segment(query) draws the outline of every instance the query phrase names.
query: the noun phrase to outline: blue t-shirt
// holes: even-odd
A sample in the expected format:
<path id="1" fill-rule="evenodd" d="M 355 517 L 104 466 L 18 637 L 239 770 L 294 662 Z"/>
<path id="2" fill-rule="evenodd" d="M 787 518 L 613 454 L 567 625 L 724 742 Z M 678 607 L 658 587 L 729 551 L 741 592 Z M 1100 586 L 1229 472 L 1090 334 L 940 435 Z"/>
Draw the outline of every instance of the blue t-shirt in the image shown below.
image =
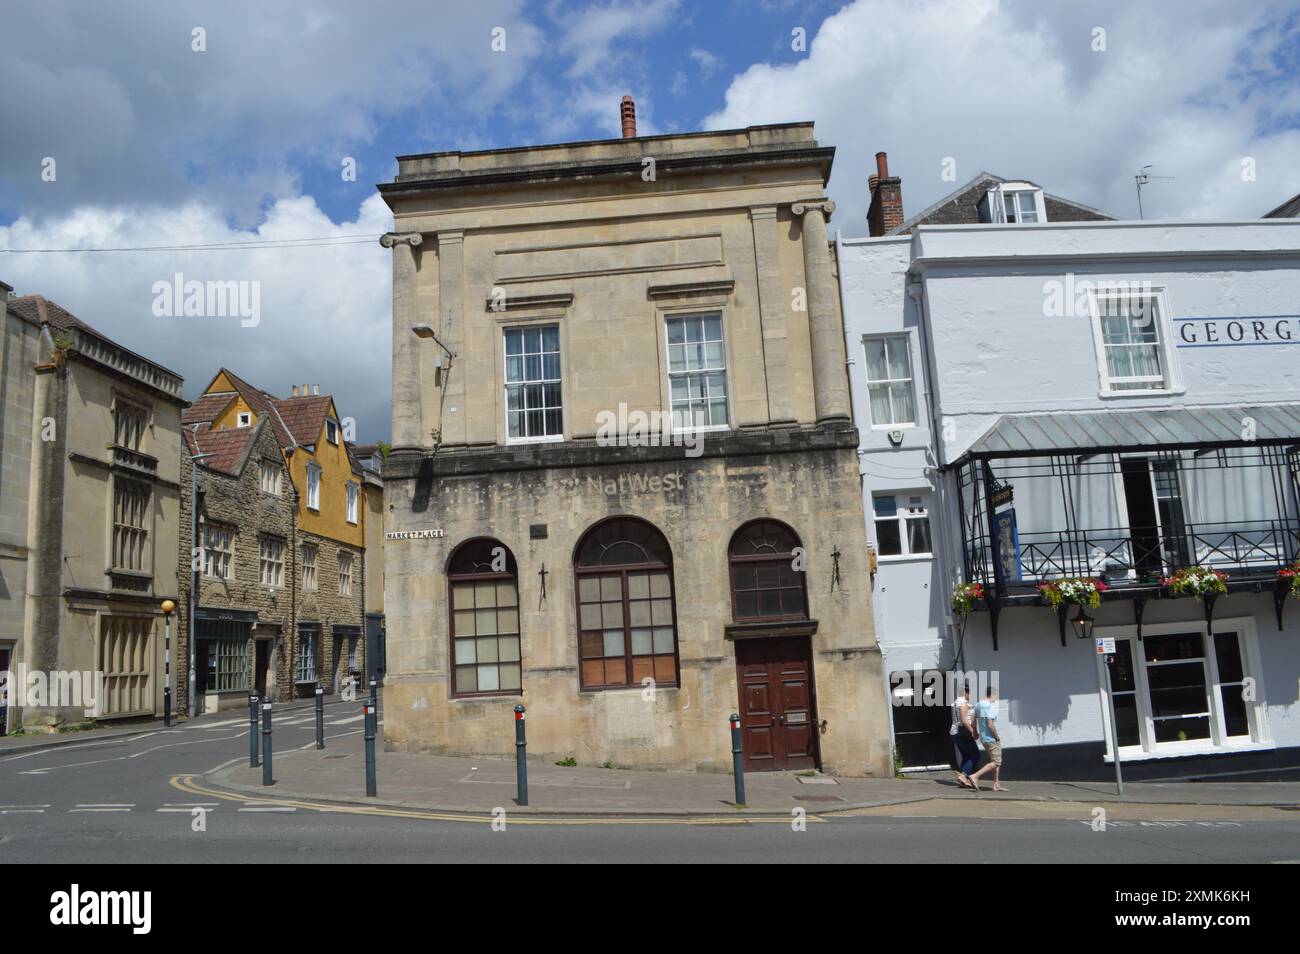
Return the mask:
<path id="1" fill-rule="evenodd" d="M 998 708 L 997 702 L 984 699 L 977 703 L 975 707 L 975 715 L 978 734 L 981 742 L 993 742 L 998 741 L 990 731 L 990 723 L 996 722 Z"/>

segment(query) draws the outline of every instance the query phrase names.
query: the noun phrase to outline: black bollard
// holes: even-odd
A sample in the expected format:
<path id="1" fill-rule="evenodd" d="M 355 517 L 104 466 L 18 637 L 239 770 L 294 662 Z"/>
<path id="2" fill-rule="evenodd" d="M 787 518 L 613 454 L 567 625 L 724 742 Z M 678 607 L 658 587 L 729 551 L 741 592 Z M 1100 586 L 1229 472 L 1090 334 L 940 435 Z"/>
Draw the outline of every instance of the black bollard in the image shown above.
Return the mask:
<path id="1" fill-rule="evenodd" d="M 323 702 L 323 687 L 317 686 L 315 693 L 316 737 L 316 748 L 319 750 L 325 747 L 324 735 Z"/>
<path id="2" fill-rule="evenodd" d="M 258 754 L 258 741 L 259 697 L 255 692 L 249 696 L 249 705 L 250 767 L 258 767 L 259 763 Z"/>
<path id="3" fill-rule="evenodd" d="M 514 707 L 515 719 L 515 740 L 517 760 L 517 804 L 521 806 L 528 806 L 528 789 L 526 755 L 525 706 L 518 704 Z"/>
<path id="4" fill-rule="evenodd" d="M 743 755 L 740 718 L 738 714 L 734 713 L 729 716 L 731 732 L 735 789 L 735 807 L 742 808 L 746 806 L 746 800 L 744 778 Z"/>
<path id="5" fill-rule="evenodd" d="M 262 758 L 263 778 L 262 782 L 263 786 L 269 786 L 273 784 L 272 764 L 272 703 L 267 701 L 262 704 Z"/>
<path id="6" fill-rule="evenodd" d="M 375 744 L 377 716 L 375 705 L 367 703 L 364 710 L 365 714 L 365 760 L 366 782 L 366 795 L 372 797 L 377 795 L 376 764 L 375 757 Z"/>

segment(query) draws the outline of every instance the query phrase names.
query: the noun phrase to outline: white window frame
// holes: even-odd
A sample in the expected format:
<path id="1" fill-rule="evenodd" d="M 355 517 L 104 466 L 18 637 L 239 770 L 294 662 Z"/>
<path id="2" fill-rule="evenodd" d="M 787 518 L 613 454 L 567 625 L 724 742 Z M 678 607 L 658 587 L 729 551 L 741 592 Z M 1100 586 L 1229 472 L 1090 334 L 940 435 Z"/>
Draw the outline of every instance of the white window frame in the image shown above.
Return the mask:
<path id="1" fill-rule="evenodd" d="M 237 413 L 237 428 L 246 428 L 251 426 L 252 422 L 252 416 L 251 412 L 245 411 Z"/>
<path id="2" fill-rule="evenodd" d="M 877 423 L 871 413 L 871 386 L 875 384 L 896 385 L 906 380 L 910 391 L 913 407 L 913 418 L 919 417 L 920 411 L 916 388 L 916 364 L 913 359 L 912 342 L 912 334 L 905 332 L 863 335 L 861 343 L 863 358 L 863 374 L 866 385 L 866 414 L 870 421 L 870 429 L 874 431 L 887 431 L 918 428 L 919 424 L 917 420 L 907 423 Z M 886 370 L 888 374 L 888 339 L 904 339 L 908 362 L 909 377 L 905 379 L 896 379 L 890 378 L 874 380 L 869 377 L 867 354 L 868 343 L 875 341 L 884 341 L 886 350 Z M 893 415 L 892 399 L 890 404 L 891 418 Z"/>
<path id="3" fill-rule="evenodd" d="M 309 463 L 306 468 L 307 478 L 307 508 L 319 512 L 321 508 L 321 490 L 322 468 L 314 463 Z"/>
<path id="4" fill-rule="evenodd" d="M 338 431 L 339 427 L 338 422 L 331 418 L 327 418 L 326 423 L 326 435 L 328 443 L 338 446 Z"/>
<path id="5" fill-rule="evenodd" d="M 1143 643 L 1137 640 L 1136 626 L 1096 626 L 1093 637 L 1109 637 L 1129 642 L 1134 668 L 1140 744 L 1121 746 L 1120 753 L 1121 762 L 1138 761 L 1175 756 L 1203 755 L 1272 749 L 1276 747 L 1268 726 L 1267 701 L 1263 695 L 1264 680 L 1255 619 L 1251 617 L 1215 619 L 1211 629 L 1203 620 L 1143 625 L 1143 637 L 1196 632 L 1201 634 L 1204 651 L 1203 661 L 1210 714 L 1211 739 L 1180 742 L 1156 742 L 1151 714 L 1147 667 Z M 1256 699 L 1246 705 L 1250 737 L 1226 737 L 1217 656 L 1207 634 L 1212 630 L 1221 633 L 1236 632 L 1241 652 L 1244 678 L 1254 679 Z M 1110 717 L 1109 684 L 1105 656 L 1094 654 L 1106 750 L 1104 756 L 1106 763 L 1113 763 L 1112 740 L 1115 736 Z"/>
<path id="6" fill-rule="evenodd" d="M 318 587 L 318 577 L 317 573 L 319 554 L 319 545 L 304 542 L 301 546 L 300 560 L 302 569 L 302 587 L 304 592 L 316 591 Z"/>
<path id="7" fill-rule="evenodd" d="M 719 307 L 706 307 L 663 314 L 662 321 L 666 383 L 666 399 L 668 419 L 671 432 L 685 434 L 730 431 L 734 415 L 732 404 L 732 382 L 728 370 L 729 359 L 727 319 L 724 309 Z M 672 382 L 675 377 L 714 373 L 721 372 L 724 380 L 726 412 L 727 420 L 722 424 L 712 424 L 699 427 L 676 427 L 672 396 Z M 721 336 L 722 366 L 672 372 L 668 329 L 671 322 L 717 316 L 721 330 Z"/>
<path id="8" fill-rule="evenodd" d="M 261 537 L 259 545 L 259 581 L 264 585 L 274 589 L 282 589 L 284 584 L 285 556 L 286 541 L 281 538 L 271 537 Z"/>
<path id="9" fill-rule="evenodd" d="M 1098 373 L 1099 396 L 1104 399 L 1178 395 L 1184 393 L 1180 369 L 1176 358 L 1170 309 L 1166 287 L 1154 285 L 1138 293 L 1126 287 L 1133 285 L 1131 281 L 1113 283 L 1118 287 L 1107 287 L 1103 284 L 1088 290 L 1088 308 Z M 1106 347 L 1101 321 L 1101 302 L 1111 300 L 1124 301 L 1149 298 L 1156 304 L 1155 326 L 1157 337 L 1156 345 L 1163 368 L 1163 386 L 1138 389 L 1114 389 L 1112 385 L 1125 379 L 1112 379 L 1108 369 Z"/>
<path id="10" fill-rule="evenodd" d="M 203 556 L 203 576 L 209 579 L 230 580 L 234 572 L 234 559 L 236 530 L 232 525 L 204 520 L 200 525 Z M 217 542 L 217 547 L 209 546 L 212 540 Z"/>
<path id="11" fill-rule="evenodd" d="M 345 552 L 339 552 L 338 557 L 339 591 L 339 596 L 352 596 L 353 560 L 352 554 Z"/>
<path id="12" fill-rule="evenodd" d="M 876 549 L 878 562 L 901 562 L 911 560 L 934 560 L 934 528 L 933 517 L 929 512 L 931 490 L 926 489 L 873 490 L 871 494 L 871 505 L 872 541 Z M 906 521 L 925 518 L 929 526 L 931 546 L 930 551 L 913 553 L 910 549 Z M 901 553 L 885 555 L 881 551 L 877 525 L 890 520 L 897 522 L 899 526 Z M 894 497 L 896 508 L 894 517 L 877 517 L 875 507 L 876 497 Z M 923 506 L 918 510 L 914 510 L 901 501 L 913 496 L 920 497 Z"/>
<path id="13" fill-rule="evenodd" d="M 298 684 L 316 682 L 318 678 L 317 668 L 318 664 L 321 634 L 318 630 L 313 629 L 305 630 L 300 629 L 299 636 L 297 658 L 295 662 L 295 679 Z"/>
<path id="14" fill-rule="evenodd" d="M 517 324 L 505 325 L 500 328 L 500 337 L 502 353 L 502 385 L 501 396 L 505 438 L 508 444 L 522 444 L 556 442 L 563 442 L 567 419 L 564 388 L 564 355 L 565 345 L 561 321 L 540 320 Z M 543 424 L 545 428 L 545 413 L 547 409 L 560 411 L 560 432 L 555 434 L 530 435 L 517 437 L 511 436 L 509 394 L 511 387 L 525 387 L 530 384 L 543 386 L 553 384 L 559 388 L 560 400 L 558 407 L 543 406 Z M 559 343 L 556 353 L 559 366 L 559 378 L 549 378 L 545 376 L 545 362 L 542 358 L 542 377 L 534 380 L 525 378 L 511 383 L 508 372 L 510 355 L 506 342 L 511 333 L 524 333 L 530 330 L 544 331 L 554 327 Z M 538 353 L 544 356 L 547 352 Z"/>
<path id="15" fill-rule="evenodd" d="M 1047 221 L 1044 193 L 1041 188 L 1026 182 L 1002 182 L 989 190 L 988 197 L 990 208 L 990 219 L 993 223 L 1022 225 L 1027 224 L 1039 224 Z M 1006 217 L 1005 198 L 1009 195 L 1015 195 L 1017 200 L 1017 217 L 1021 214 L 1019 197 L 1024 194 L 1033 194 L 1036 218 L 1033 223 L 1018 221 L 1009 223 Z"/>
<path id="16" fill-rule="evenodd" d="M 357 525 L 359 521 L 359 508 L 360 486 L 356 481 L 348 481 L 346 485 L 347 503 L 346 517 L 348 524 Z"/>
<path id="17" fill-rule="evenodd" d="M 281 496 L 282 490 L 282 469 L 278 461 L 272 461 L 263 457 L 261 461 L 261 491 L 272 496 Z"/>

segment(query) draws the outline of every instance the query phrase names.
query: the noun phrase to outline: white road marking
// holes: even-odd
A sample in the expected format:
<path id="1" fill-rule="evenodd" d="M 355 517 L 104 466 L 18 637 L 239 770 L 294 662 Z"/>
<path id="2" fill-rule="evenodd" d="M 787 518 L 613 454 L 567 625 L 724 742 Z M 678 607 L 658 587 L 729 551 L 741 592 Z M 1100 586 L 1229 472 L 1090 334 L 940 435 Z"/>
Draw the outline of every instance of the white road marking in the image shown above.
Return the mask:
<path id="1" fill-rule="evenodd" d="M 107 813 L 124 812 L 128 813 L 133 809 L 129 808 L 75 808 L 69 810 L 69 813 Z"/>
<path id="2" fill-rule="evenodd" d="M 0 805 L 0 809 L 27 809 L 48 808 L 51 806 L 47 803 L 45 804 L 17 805 Z"/>
<path id="3" fill-rule="evenodd" d="M 23 813 L 45 813 L 45 808 L 32 808 L 30 809 L 0 809 L 0 815 L 16 814 Z"/>
<path id="4" fill-rule="evenodd" d="M 215 729 L 250 721 L 246 718 L 240 719 L 232 719 L 209 723 L 197 724 L 193 728 L 206 730 Z"/>
<path id="5" fill-rule="evenodd" d="M 349 718 L 328 722 L 327 725 L 335 726 L 353 723 L 363 720 L 366 716 L 364 714 Z"/>

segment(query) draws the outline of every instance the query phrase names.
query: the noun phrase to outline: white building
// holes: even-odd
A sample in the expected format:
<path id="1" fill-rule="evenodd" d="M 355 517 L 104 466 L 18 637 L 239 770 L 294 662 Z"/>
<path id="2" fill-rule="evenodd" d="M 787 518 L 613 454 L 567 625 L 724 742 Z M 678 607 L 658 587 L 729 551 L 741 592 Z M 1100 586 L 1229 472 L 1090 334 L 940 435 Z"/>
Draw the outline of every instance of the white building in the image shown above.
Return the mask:
<path id="1" fill-rule="evenodd" d="M 1106 685 L 1112 679 L 1121 757 L 1136 778 L 1300 765 L 1300 610 L 1281 599 L 1288 590 L 1276 573 L 1300 556 L 1300 360 L 1300 221 L 1284 219 L 1235 222 L 1052 222 L 1027 224 L 917 225 L 910 235 L 839 241 L 840 272 L 855 413 L 862 436 L 863 493 L 879 568 L 873 579 L 876 622 L 888 672 L 954 669 L 994 673 L 1002 697 L 1001 725 L 1010 777 L 1106 777 L 1112 735 Z M 1116 662 L 1105 667 L 1092 641 L 1075 638 L 1077 607 L 1057 614 L 1035 586 L 1067 577 L 1106 581 L 1092 636 L 1116 638 Z M 893 708 L 895 739 L 905 764 L 944 764 L 949 753 L 946 710 L 908 705 Z M 1160 581 L 1188 565 L 1227 573 L 1227 593 L 1211 603 L 1175 595 Z M 963 580 L 984 583 L 988 599 L 963 621 L 948 608 L 953 585 Z M 914 701 L 896 674 L 897 702 Z"/>

